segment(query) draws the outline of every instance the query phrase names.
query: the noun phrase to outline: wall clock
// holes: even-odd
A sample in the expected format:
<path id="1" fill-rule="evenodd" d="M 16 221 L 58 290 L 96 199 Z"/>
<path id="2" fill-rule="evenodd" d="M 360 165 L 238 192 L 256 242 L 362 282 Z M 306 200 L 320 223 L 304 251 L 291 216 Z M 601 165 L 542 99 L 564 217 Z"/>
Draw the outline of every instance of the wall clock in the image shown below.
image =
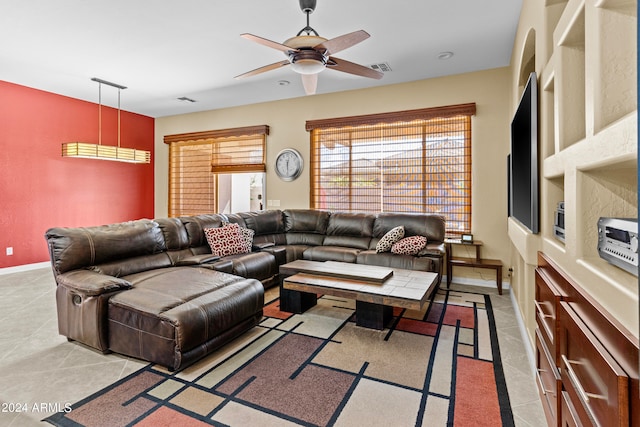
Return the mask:
<path id="1" fill-rule="evenodd" d="M 290 148 L 286 148 L 279 152 L 276 157 L 275 164 L 275 169 L 278 176 L 285 181 L 292 181 L 299 177 L 303 169 L 303 159 L 301 155 L 297 150 Z"/>

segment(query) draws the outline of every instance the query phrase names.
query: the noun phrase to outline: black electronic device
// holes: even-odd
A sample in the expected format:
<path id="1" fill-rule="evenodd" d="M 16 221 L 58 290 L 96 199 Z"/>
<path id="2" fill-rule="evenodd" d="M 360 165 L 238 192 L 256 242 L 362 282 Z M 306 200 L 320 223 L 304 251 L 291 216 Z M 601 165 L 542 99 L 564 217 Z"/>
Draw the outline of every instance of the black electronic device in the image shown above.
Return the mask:
<path id="1" fill-rule="evenodd" d="M 638 277 L 638 234 L 637 219 L 601 217 L 598 222 L 598 252 L 601 258 L 618 267 Z"/>
<path id="2" fill-rule="evenodd" d="M 538 159 L 538 100 L 537 79 L 536 72 L 531 72 L 511 124 L 510 178 L 509 187 L 509 214 L 532 233 L 537 234 L 539 230 L 539 182 Z"/>
<path id="3" fill-rule="evenodd" d="M 563 242 L 565 241 L 565 215 L 564 202 L 562 201 L 558 203 L 556 211 L 554 213 L 554 236 L 559 240 Z"/>

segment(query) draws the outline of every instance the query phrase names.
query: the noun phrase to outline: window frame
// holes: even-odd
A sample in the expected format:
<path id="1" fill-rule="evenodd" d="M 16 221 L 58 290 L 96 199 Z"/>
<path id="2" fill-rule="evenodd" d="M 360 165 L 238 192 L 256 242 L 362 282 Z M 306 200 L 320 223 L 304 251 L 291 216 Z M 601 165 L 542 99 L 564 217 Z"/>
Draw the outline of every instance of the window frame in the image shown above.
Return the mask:
<path id="1" fill-rule="evenodd" d="M 463 209 L 461 214 L 454 212 L 452 215 L 459 215 L 465 220 L 461 221 L 456 220 L 455 224 L 462 223 L 462 228 L 453 229 L 449 225 L 451 221 L 447 221 L 447 236 L 456 237 L 462 234 L 471 232 L 472 170 L 471 157 L 472 135 L 472 117 L 476 112 L 476 103 L 469 103 L 456 105 L 383 113 L 306 121 L 306 130 L 310 132 L 311 157 L 310 162 L 310 208 L 322 210 L 323 206 L 319 192 L 321 188 L 321 179 L 320 166 L 322 155 L 320 146 L 322 133 L 339 132 L 356 132 L 366 128 L 377 130 L 389 140 L 403 137 L 401 133 L 394 135 L 389 133 L 394 131 L 399 132 L 404 124 L 410 126 L 414 123 L 421 123 L 426 127 L 430 126 L 434 129 L 444 128 L 455 121 L 463 123 L 464 129 L 457 128 L 449 132 L 458 135 L 463 132 L 464 138 L 464 154 L 456 157 L 462 159 L 459 165 L 464 171 L 460 180 L 466 184 L 462 191 L 464 196 L 461 204 L 450 204 L 457 209 Z M 420 158 L 415 158 L 422 162 L 420 177 L 422 184 L 422 199 L 426 200 L 427 171 L 425 166 L 426 162 L 425 140 L 430 133 L 426 132 L 422 136 L 422 143 L 423 151 Z M 353 205 L 351 193 L 355 176 L 352 170 L 354 159 L 349 156 L 349 170 L 347 174 L 349 178 L 349 211 Z M 384 198 L 393 198 L 386 195 L 384 186 L 380 184 L 380 193 L 381 199 L 379 212 L 384 209 Z M 349 135 L 348 143 L 350 156 L 354 142 Z M 442 130 L 434 133 L 447 134 Z M 460 197 L 450 197 L 451 201 Z M 420 206 L 426 207 L 429 203 L 425 203 Z M 361 211 L 356 208 L 352 211 Z"/>

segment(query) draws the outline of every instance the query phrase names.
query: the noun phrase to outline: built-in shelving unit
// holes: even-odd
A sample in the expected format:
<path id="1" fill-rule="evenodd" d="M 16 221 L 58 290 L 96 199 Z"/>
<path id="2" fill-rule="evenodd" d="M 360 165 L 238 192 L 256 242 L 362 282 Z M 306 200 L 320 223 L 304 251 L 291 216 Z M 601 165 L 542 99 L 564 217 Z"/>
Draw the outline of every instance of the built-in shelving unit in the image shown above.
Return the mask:
<path id="1" fill-rule="evenodd" d="M 515 47 L 513 94 L 514 108 L 522 92 L 522 83 L 532 70 L 538 73 L 539 98 L 540 218 L 540 234 L 534 235 L 510 219 L 508 232 L 512 243 L 512 287 L 517 303 L 521 308 L 532 348 L 536 347 L 535 297 L 535 253 L 540 250 L 567 275 L 637 338 L 640 334 L 638 307 L 638 277 L 603 260 L 598 253 L 598 218 L 603 217 L 638 218 L 637 105 L 637 2 L 633 0 L 525 0 Z M 554 234 L 554 211 L 562 200 L 565 208 L 565 241 L 558 240 Z"/>
<path id="2" fill-rule="evenodd" d="M 511 240 L 527 265 L 531 259 L 531 247 L 537 247 L 550 255 L 558 264 L 625 324 L 633 333 L 638 334 L 638 292 L 637 277 L 610 264 L 599 257 L 597 249 L 597 222 L 600 217 L 637 218 L 637 74 L 636 36 L 637 24 L 636 2 L 632 0 L 546 0 L 543 5 L 542 24 L 534 18 L 529 29 L 521 37 L 521 56 L 514 98 L 518 99 L 522 78 L 531 71 L 537 71 L 539 76 L 539 144 L 541 163 L 540 234 L 522 237 L 522 231 L 510 232 Z M 565 202 L 565 242 L 554 237 L 554 213 L 560 200 Z M 531 290 L 531 283 L 523 283 L 521 289 Z M 523 281 L 532 281 L 528 273 Z M 529 330 L 533 343 L 535 335 Z"/>

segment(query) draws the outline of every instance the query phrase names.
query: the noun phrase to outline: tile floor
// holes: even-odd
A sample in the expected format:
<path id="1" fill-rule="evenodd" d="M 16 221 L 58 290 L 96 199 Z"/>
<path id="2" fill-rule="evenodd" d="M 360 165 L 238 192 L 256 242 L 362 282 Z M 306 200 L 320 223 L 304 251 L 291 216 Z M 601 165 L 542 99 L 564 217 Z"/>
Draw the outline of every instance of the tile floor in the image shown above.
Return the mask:
<path id="1" fill-rule="evenodd" d="M 57 333 L 57 319 L 55 305 L 55 283 L 50 268 L 41 268 L 36 270 L 0 275 L 0 396 L 0 426 L 22 427 L 50 425 L 39 421 L 52 413 L 63 409 L 65 404 L 71 404 L 133 372 L 146 364 L 134 359 L 112 354 L 104 355 L 75 343 L 70 343 Z M 500 297 L 494 289 L 455 285 L 455 288 L 490 293 L 496 322 L 503 365 L 516 426 L 546 426 L 530 363 L 525 352 L 508 289 Z"/>

